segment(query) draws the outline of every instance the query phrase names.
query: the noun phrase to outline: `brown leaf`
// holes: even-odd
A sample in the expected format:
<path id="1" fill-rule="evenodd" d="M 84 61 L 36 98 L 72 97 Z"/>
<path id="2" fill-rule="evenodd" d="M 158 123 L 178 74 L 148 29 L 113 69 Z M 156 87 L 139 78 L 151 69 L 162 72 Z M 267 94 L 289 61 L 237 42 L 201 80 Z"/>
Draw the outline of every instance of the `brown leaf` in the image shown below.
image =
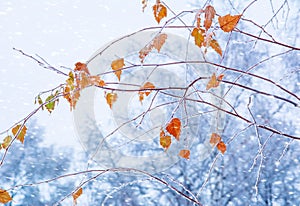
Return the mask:
<path id="1" fill-rule="evenodd" d="M 161 48 L 165 42 L 167 38 L 167 34 L 162 33 L 162 34 L 159 35 L 155 37 L 152 43 L 153 46 L 156 50 L 157 48 L 157 50 L 159 53 Z"/>
<path id="2" fill-rule="evenodd" d="M 18 140 L 22 143 L 24 143 L 24 139 L 26 134 L 27 129 L 25 125 L 24 125 L 17 137 Z M 18 124 L 20 125 L 15 126 L 12 130 L 13 135 L 15 136 L 22 125 Z"/>
<path id="3" fill-rule="evenodd" d="M 211 40 L 209 45 L 221 56 L 222 56 L 222 50 L 220 46 L 216 40 L 214 39 Z"/>
<path id="4" fill-rule="evenodd" d="M 76 192 L 72 194 L 75 206 L 77 203 L 77 199 L 82 195 L 83 191 L 83 189 L 81 188 L 76 191 Z"/>
<path id="5" fill-rule="evenodd" d="M 211 88 L 215 88 L 219 86 L 220 82 L 224 76 L 223 74 L 219 75 L 218 78 L 216 76 L 214 72 L 206 87 L 206 90 L 209 90 Z"/>
<path id="6" fill-rule="evenodd" d="M 0 203 L 5 204 L 11 201 L 12 199 L 9 193 L 5 190 L 0 189 Z"/>
<path id="7" fill-rule="evenodd" d="M 147 0 L 142 0 L 142 6 L 143 4 L 142 9 L 143 13 L 144 11 L 147 6 Z"/>
<path id="8" fill-rule="evenodd" d="M 204 9 L 205 15 L 204 26 L 207 31 L 211 26 L 212 24 L 212 21 L 216 13 L 216 12 L 213 6 L 208 5 L 205 9 L 205 11 Z"/>
<path id="9" fill-rule="evenodd" d="M 151 46 L 153 45 L 148 45 L 146 46 L 142 49 L 139 51 L 139 57 L 141 61 L 141 63 L 143 63 L 146 56 L 151 52 L 153 47 Z"/>
<path id="10" fill-rule="evenodd" d="M 221 137 L 216 133 L 212 133 L 210 140 L 210 144 L 213 146 L 217 145 L 221 140 Z"/>
<path id="11" fill-rule="evenodd" d="M 174 118 L 167 124 L 166 129 L 171 135 L 175 137 L 178 142 L 179 140 L 179 139 L 181 131 L 181 122 L 179 118 Z"/>
<path id="12" fill-rule="evenodd" d="M 123 58 L 119 58 L 121 59 L 114 60 L 111 64 L 111 66 L 112 70 L 116 71 L 114 72 L 117 77 L 118 77 L 119 80 L 119 82 L 121 77 L 122 71 L 121 69 L 123 68 L 124 65 L 125 67 L 124 60 Z"/>
<path id="13" fill-rule="evenodd" d="M 222 17 L 219 17 L 218 19 L 221 29 L 225 32 L 231 32 L 236 26 L 242 15 L 236 15 L 232 16 L 229 14 L 226 15 Z"/>
<path id="14" fill-rule="evenodd" d="M 115 93 L 107 93 L 106 96 L 107 103 L 110 107 L 111 109 L 114 102 L 115 103 L 117 99 L 117 94 Z"/>
<path id="15" fill-rule="evenodd" d="M 75 67 L 74 71 L 86 72 L 84 73 L 89 74 L 91 73 L 89 71 L 86 64 L 84 63 L 78 62 L 75 64 Z"/>
<path id="16" fill-rule="evenodd" d="M 191 36 L 195 37 L 194 38 L 195 44 L 196 45 L 200 47 L 203 45 L 204 39 L 204 35 L 205 31 L 203 29 L 199 28 L 194 28 L 191 34 Z"/>
<path id="17" fill-rule="evenodd" d="M 190 159 L 190 150 L 188 150 L 182 149 L 184 150 L 180 150 L 179 155 L 181 157 L 186 159 Z"/>
<path id="18" fill-rule="evenodd" d="M 153 13 L 155 18 L 158 23 L 160 23 L 161 19 L 167 16 L 167 9 L 164 5 L 160 3 L 156 3 L 152 8 L 153 8 Z"/>
<path id="19" fill-rule="evenodd" d="M 12 138 L 9 134 L 8 136 L 5 137 L 2 144 L 1 143 L 1 147 L 4 149 L 7 149 L 11 142 Z"/>
<path id="20" fill-rule="evenodd" d="M 226 151 L 226 146 L 224 142 L 222 141 L 217 144 L 217 148 L 223 155 Z"/>

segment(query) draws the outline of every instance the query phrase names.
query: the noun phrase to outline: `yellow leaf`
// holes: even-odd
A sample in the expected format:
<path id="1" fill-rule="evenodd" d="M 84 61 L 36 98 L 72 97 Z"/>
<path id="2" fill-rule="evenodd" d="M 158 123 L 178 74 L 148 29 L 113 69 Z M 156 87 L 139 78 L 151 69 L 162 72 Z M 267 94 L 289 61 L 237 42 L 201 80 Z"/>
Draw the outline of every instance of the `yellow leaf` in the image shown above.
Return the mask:
<path id="1" fill-rule="evenodd" d="M 150 89 L 154 89 L 155 87 L 151 82 L 147 82 L 139 89 L 141 90 Z M 144 100 L 144 95 L 148 96 L 151 92 L 151 90 L 149 91 L 140 91 L 139 94 L 139 99 L 142 103 L 143 98 Z"/>
<path id="2" fill-rule="evenodd" d="M 107 103 L 110 107 L 111 109 L 113 104 L 115 101 L 116 103 L 117 98 L 117 94 L 115 93 L 107 93 L 106 96 Z"/>
<path id="3" fill-rule="evenodd" d="M 12 199 L 9 193 L 5 190 L 0 189 L 0 203 L 6 204 L 7 203 L 11 201 Z"/>
<path id="4" fill-rule="evenodd" d="M 213 38 L 210 42 L 210 46 L 221 56 L 222 56 L 222 50 L 220 46 L 216 40 L 214 39 Z"/>
<path id="5" fill-rule="evenodd" d="M 222 141 L 217 144 L 217 148 L 223 155 L 226 151 L 226 146 L 224 142 Z"/>
<path id="6" fill-rule="evenodd" d="M 26 134 L 27 129 L 25 125 L 24 125 L 17 137 L 18 140 L 22 143 L 24 143 L 24 139 Z M 12 129 L 13 136 L 14 135 L 16 135 L 21 126 L 20 124 L 16 126 Z"/>
<path id="7" fill-rule="evenodd" d="M 205 11 L 204 9 L 205 15 L 204 26 L 206 29 L 207 30 L 211 27 L 212 23 L 212 21 L 216 13 L 216 12 L 213 6 L 208 5 L 205 9 Z"/>
<path id="8" fill-rule="evenodd" d="M 182 149 L 184 150 L 180 150 L 179 155 L 181 157 L 186 159 L 190 159 L 190 150 L 188 150 Z"/>
<path id="9" fill-rule="evenodd" d="M 221 137 L 216 133 L 212 133 L 210 140 L 210 144 L 213 146 L 217 145 L 221 140 Z"/>
<path id="10" fill-rule="evenodd" d="M 123 58 L 119 58 L 121 59 L 114 60 L 111 64 L 111 66 L 112 70 L 116 71 L 114 72 L 117 77 L 118 77 L 119 81 L 120 81 L 122 70 L 119 70 L 123 68 L 124 65 L 125 67 L 124 60 Z"/>
<path id="11" fill-rule="evenodd" d="M 211 88 L 215 88 L 219 86 L 220 82 L 224 76 L 223 74 L 219 75 L 218 78 L 216 76 L 214 72 L 206 87 L 206 90 L 209 90 Z"/>
<path id="12" fill-rule="evenodd" d="M 231 32 L 236 26 L 242 15 L 236 15 L 232 16 L 229 14 L 226 15 L 222 17 L 219 17 L 218 19 L 221 29 L 225 32 Z"/>
<path id="13" fill-rule="evenodd" d="M 178 142 L 179 140 L 179 139 L 181 131 L 181 122 L 179 118 L 173 118 L 168 124 L 166 127 L 166 129 L 171 135 L 175 137 Z"/>
<path id="14" fill-rule="evenodd" d="M 83 191 L 83 189 L 81 188 L 76 191 L 76 192 L 72 194 L 75 206 L 77 203 L 77 199 L 82 195 Z"/>
<path id="15" fill-rule="evenodd" d="M 161 48 L 165 42 L 167 38 L 167 34 L 162 33 L 162 34 L 159 35 L 155 37 L 152 43 L 153 46 L 156 50 L 157 48 L 157 50 L 159 53 Z"/>
<path id="16" fill-rule="evenodd" d="M 165 134 L 163 130 L 161 130 L 160 135 L 160 145 L 166 150 L 170 147 L 171 143 L 171 136 L 165 136 Z"/>
<path id="17" fill-rule="evenodd" d="M 167 16 L 167 8 L 163 5 L 160 3 L 158 3 L 153 6 L 153 10 L 154 16 L 157 22 L 160 23 L 161 19 Z"/>
<path id="18" fill-rule="evenodd" d="M 195 41 L 195 45 L 196 45 L 200 47 L 203 45 L 204 39 L 204 35 L 202 35 L 206 32 L 203 29 L 199 28 L 194 28 L 191 34 L 191 36 L 193 36 Z"/>
<path id="19" fill-rule="evenodd" d="M 9 135 L 5 137 L 2 144 L 1 145 L 3 149 L 7 149 L 10 143 L 11 143 L 12 137 Z"/>

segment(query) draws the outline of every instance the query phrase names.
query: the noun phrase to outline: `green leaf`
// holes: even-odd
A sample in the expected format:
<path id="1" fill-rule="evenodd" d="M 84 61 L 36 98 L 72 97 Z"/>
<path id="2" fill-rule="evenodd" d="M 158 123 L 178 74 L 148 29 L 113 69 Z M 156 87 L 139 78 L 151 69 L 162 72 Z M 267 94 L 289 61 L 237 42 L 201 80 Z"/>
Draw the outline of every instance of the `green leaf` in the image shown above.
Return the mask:
<path id="1" fill-rule="evenodd" d="M 52 94 L 46 98 L 45 102 L 51 101 L 45 105 L 46 108 L 49 112 L 50 113 L 54 110 L 55 106 L 55 101 L 53 99 L 55 96 Z"/>

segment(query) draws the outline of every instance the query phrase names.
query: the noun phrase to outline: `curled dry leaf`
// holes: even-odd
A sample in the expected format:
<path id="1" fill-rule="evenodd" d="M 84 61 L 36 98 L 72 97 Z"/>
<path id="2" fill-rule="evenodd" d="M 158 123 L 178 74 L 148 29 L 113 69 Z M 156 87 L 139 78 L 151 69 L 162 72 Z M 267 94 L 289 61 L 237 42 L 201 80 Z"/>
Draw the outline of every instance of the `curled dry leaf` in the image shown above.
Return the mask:
<path id="1" fill-rule="evenodd" d="M 190 159 L 190 150 L 182 149 L 184 150 L 180 150 L 179 155 L 181 157 L 186 159 Z"/>
<path id="2" fill-rule="evenodd" d="M 196 45 L 199 47 L 201 47 L 202 46 L 204 41 L 204 37 L 205 31 L 203 29 L 199 28 L 194 28 L 191 34 L 191 36 L 195 37 L 194 38 L 195 44 Z"/>
<path id="3" fill-rule="evenodd" d="M 205 8 L 205 11 L 204 9 L 205 15 L 204 26 L 207 31 L 211 26 L 212 24 L 212 20 L 213 20 L 216 13 L 216 12 L 213 6 L 209 5 Z"/>
<path id="4" fill-rule="evenodd" d="M 167 38 L 167 34 L 163 33 L 161 34 L 160 34 L 153 39 L 150 44 L 146 45 L 144 48 L 139 51 L 139 57 L 142 63 L 143 63 L 146 56 L 151 52 L 153 48 L 157 49 L 157 50 L 159 53 L 161 49 L 165 42 Z"/>
<path id="5" fill-rule="evenodd" d="M 226 144 L 222 141 L 217 144 L 217 148 L 223 155 L 225 153 L 227 148 L 226 149 Z"/>
<path id="6" fill-rule="evenodd" d="M 11 201 L 12 199 L 10 195 L 6 190 L 0 189 L 0 203 L 5 204 Z"/>
<path id="7" fill-rule="evenodd" d="M 226 15 L 218 18 L 218 19 L 221 29 L 225 32 L 231 32 L 236 26 L 242 15 L 236 15 L 232 16 L 229 14 Z"/>
<path id="8" fill-rule="evenodd" d="M 163 130 L 161 130 L 160 135 L 160 145 L 166 150 L 170 147 L 171 143 L 171 136 L 166 136 Z"/>
<path id="9" fill-rule="evenodd" d="M 98 76 L 90 76 L 90 83 L 95 86 L 104 87 L 106 85 L 104 81 Z"/>
<path id="10" fill-rule="evenodd" d="M 181 131 L 181 122 L 179 118 L 174 118 L 167 124 L 166 129 L 171 135 L 175 137 L 178 142 L 179 140 L 179 139 Z"/>
<path id="11" fill-rule="evenodd" d="M 167 16 L 167 8 L 162 4 L 158 1 L 158 3 L 157 3 L 152 7 L 153 9 L 153 13 L 155 18 L 158 23 L 160 23 L 161 19 Z"/>
<path id="12" fill-rule="evenodd" d="M 16 138 L 22 143 L 24 143 L 24 139 L 26 134 L 27 129 L 25 125 L 23 127 Z M 22 125 L 20 124 L 18 125 L 16 125 L 12 130 L 13 135 L 16 136 L 17 133 Z"/>
<path id="13" fill-rule="evenodd" d="M 114 72 L 117 77 L 118 77 L 119 80 L 119 82 L 121 77 L 122 71 L 121 69 L 123 68 L 124 65 L 125 67 L 124 60 L 125 59 L 122 58 L 112 61 L 111 66 L 112 70 L 116 71 Z"/>
<path id="14" fill-rule="evenodd" d="M 117 94 L 115 93 L 107 93 L 106 95 L 106 99 L 107 103 L 110 107 L 111 109 L 114 102 L 115 103 L 117 100 Z"/>
<path id="15" fill-rule="evenodd" d="M 215 88 L 219 86 L 220 82 L 224 76 L 223 74 L 219 75 L 218 78 L 216 76 L 214 72 L 206 87 L 206 90 L 208 90 L 212 88 Z"/>

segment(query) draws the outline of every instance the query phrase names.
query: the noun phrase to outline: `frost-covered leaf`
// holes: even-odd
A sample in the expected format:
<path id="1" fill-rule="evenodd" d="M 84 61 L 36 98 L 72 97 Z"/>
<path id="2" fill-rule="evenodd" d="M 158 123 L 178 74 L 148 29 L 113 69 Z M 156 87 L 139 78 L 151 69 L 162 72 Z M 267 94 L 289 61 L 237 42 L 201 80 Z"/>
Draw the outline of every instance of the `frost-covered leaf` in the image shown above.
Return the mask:
<path id="1" fill-rule="evenodd" d="M 212 24 L 212 20 L 213 20 L 216 13 L 216 12 L 213 6 L 209 5 L 205 8 L 205 11 L 204 9 L 205 15 L 204 26 L 207 31 L 211 26 Z"/>
<path id="2" fill-rule="evenodd" d="M 84 63 L 78 62 L 75 64 L 75 68 L 74 71 L 85 72 L 86 74 L 90 74 L 89 70 L 88 69 L 86 64 Z"/>
<path id="3" fill-rule="evenodd" d="M 81 188 L 79 189 L 75 192 L 72 194 L 73 199 L 74 203 L 75 206 L 77 203 L 77 199 L 82 195 L 83 191 L 83 189 Z"/>
<path id="4" fill-rule="evenodd" d="M 221 140 L 221 137 L 216 133 L 212 133 L 211 136 L 210 140 L 210 144 L 213 146 L 217 145 Z"/>
<path id="5" fill-rule="evenodd" d="M 160 145 L 166 150 L 170 147 L 171 143 L 171 136 L 166 136 L 163 130 L 161 130 L 160 135 Z"/>
<path id="6" fill-rule="evenodd" d="M 155 88 L 154 84 L 151 83 L 151 82 L 147 82 L 139 89 L 142 90 L 149 89 L 153 89 Z M 144 98 L 144 95 L 148 96 L 151 92 L 151 90 L 149 91 L 139 91 L 139 100 L 142 102 Z"/>
<path id="7" fill-rule="evenodd" d="M 155 37 L 152 43 L 153 47 L 156 49 L 157 49 L 158 52 L 160 52 L 160 50 L 165 42 L 167 38 L 167 34 L 163 33 Z"/>
<path id="8" fill-rule="evenodd" d="M 211 40 L 209 45 L 221 56 L 222 56 L 222 50 L 220 46 L 217 41 L 218 40 L 213 39 Z"/>
<path id="9" fill-rule="evenodd" d="M 142 9 L 143 13 L 144 11 L 147 6 L 147 1 L 149 0 L 142 0 L 142 6 L 143 4 Z"/>
<path id="10" fill-rule="evenodd" d="M 219 75 L 218 78 L 216 76 L 214 72 L 208 83 L 206 87 L 206 90 L 208 90 L 212 88 L 215 88 L 219 86 L 220 82 L 224 76 L 223 74 Z"/>

